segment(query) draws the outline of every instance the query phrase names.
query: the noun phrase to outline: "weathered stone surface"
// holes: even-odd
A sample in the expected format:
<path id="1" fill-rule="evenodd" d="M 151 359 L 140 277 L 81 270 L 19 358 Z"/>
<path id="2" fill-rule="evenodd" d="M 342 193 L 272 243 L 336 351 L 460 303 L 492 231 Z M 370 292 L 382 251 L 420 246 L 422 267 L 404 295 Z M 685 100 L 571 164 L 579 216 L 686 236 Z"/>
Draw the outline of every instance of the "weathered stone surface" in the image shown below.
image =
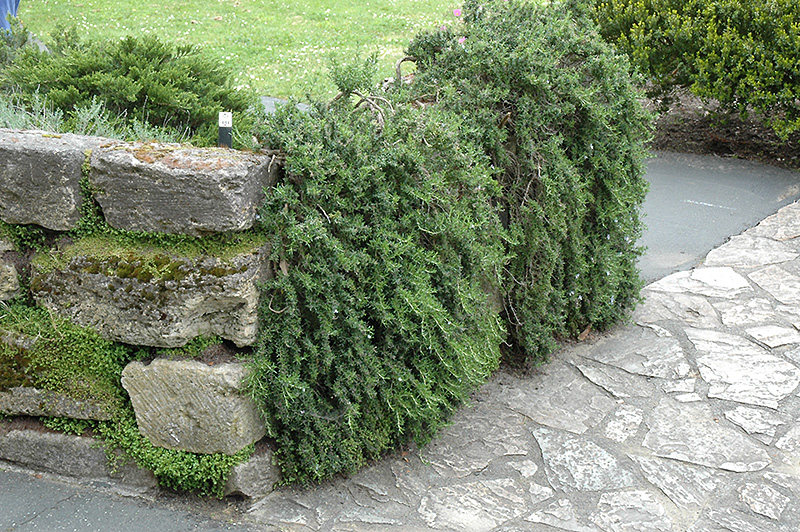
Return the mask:
<path id="1" fill-rule="evenodd" d="M 637 307 L 633 317 L 637 323 L 654 323 L 669 320 L 677 320 L 696 327 L 709 328 L 720 325 L 720 319 L 714 308 L 705 297 L 679 292 L 660 292 L 656 290 L 647 290 L 645 302 Z"/>
<path id="2" fill-rule="evenodd" d="M 728 508 L 720 510 L 714 509 L 708 509 L 701 517 L 687 532 L 777 532 L 773 523 L 764 523 L 750 516 L 744 515 Z"/>
<path id="3" fill-rule="evenodd" d="M 17 296 L 20 288 L 16 267 L 12 264 L 2 259 L 2 254 L 8 251 L 12 251 L 14 248 L 12 244 L 0 238 L 0 301 L 7 301 Z"/>
<path id="4" fill-rule="evenodd" d="M 76 256 L 60 269 L 33 269 L 32 292 L 38 304 L 56 312 L 83 326 L 91 327 L 105 338 L 133 345 L 164 347 L 180 347 L 199 335 L 218 335 L 241 346 L 251 345 L 256 337 L 259 294 L 257 283 L 267 275 L 262 248 L 254 248 L 225 261 L 210 257 L 199 258 L 163 257 L 165 271 L 152 273 L 142 269 L 143 259 L 137 259 L 135 254 L 129 259 Z"/>
<path id="5" fill-rule="evenodd" d="M 493 529 L 504 522 L 520 516 L 525 512 L 526 492 L 511 479 L 495 479 L 432 489 L 422 498 L 418 511 L 427 524 L 434 529 L 449 527 L 456 530 L 483 532 Z"/>
<path id="6" fill-rule="evenodd" d="M 34 224 L 55 230 L 68 230 L 74 227 L 80 216 L 79 209 L 81 203 L 80 180 L 87 150 L 93 150 L 109 140 L 92 137 L 85 137 L 69 134 L 57 135 L 40 131 L 24 131 L 0 129 L 0 219 L 11 224 Z"/>
<path id="7" fill-rule="evenodd" d="M 224 490 L 224 495 L 240 495 L 252 499 L 264 497 L 273 490 L 275 484 L 281 480 L 280 469 L 275 465 L 273 453 L 269 448 L 264 447 L 260 449 L 247 461 L 234 467 L 231 471 Z"/>
<path id="8" fill-rule="evenodd" d="M 687 377 L 691 369 L 680 344 L 674 337 L 661 335 L 646 327 L 638 327 L 629 331 L 624 338 L 614 337 L 600 341 L 595 344 L 579 346 L 573 350 L 577 355 L 619 368 L 633 374 L 668 379 L 675 379 Z"/>
<path id="9" fill-rule="evenodd" d="M 800 343 L 800 332 L 793 328 L 776 326 L 777 325 L 766 325 L 747 329 L 746 332 L 757 341 L 771 348 L 775 348 L 787 345 Z"/>
<path id="10" fill-rule="evenodd" d="M 600 422 L 605 415 L 616 407 L 616 403 L 600 390 L 563 362 L 555 360 L 541 369 L 548 382 L 547 386 L 521 388 L 507 395 L 506 401 L 509 408 L 520 413 L 541 424 L 579 434 L 583 433 Z"/>
<path id="11" fill-rule="evenodd" d="M 444 475 L 464 477 L 486 469 L 493 459 L 504 456 L 526 456 L 529 449 L 522 443 L 531 438 L 521 421 L 522 416 L 506 411 L 501 412 L 479 404 L 474 406 L 470 416 L 457 416 L 447 433 L 435 439 L 421 451 L 422 459 Z"/>
<path id="12" fill-rule="evenodd" d="M 741 427 L 749 434 L 766 444 L 771 443 L 775 435 L 778 428 L 786 423 L 782 416 L 770 411 L 742 406 L 740 406 L 732 410 L 726 411 L 724 415 L 731 422 Z"/>
<path id="13" fill-rule="evenodd" d="M 782 514 L 790 501 L 790 499 L 768 485 L 764 484 L 747 483 L 738 489 L 741 500 L 747 504 L 753 512 L 770 518 L 777 521 L 780 520 Z"/>
<path id="14" fill-rule="evenodd" d="M 241 364 L 223 364 L 211 366 L 195 361 L 156 359 L 148 365 L 137 362 L 128 363 L 122 374 L 122 385 L 130 395 L 140 432 L 156 446 L 199 453 L 222 453 L 231 455 L 265 436 L 265 427 L 252 400 L 244 395 L 242 387 L 248 370 Z"/>
<path id="15" fill-rule="evenodd" d="M 771 238 L 780 241 L 785 241 L 800 237 L 800 203 L 796 202 L 782 208 L 776 213 L 763 220 L 755 227 L 747 231 L 746 234 Z"/>
<path id="16" fill-rule="evenodd" d="M 19 293 L 20 286 L 18 280 L 18 276 L 17 271 L 14 265 L 0 260 L 0 301 L 7 301 L 16 297 Z"/>
<path id="17" fill-rule="evenodd" d="M 762 298 L 754 298 L 745 302 L 737 301 L 722 301 L 713 304 L 714 308 L 720 313 L 723 324 L 729 327 L 740 327 L 763 323 L 770 323 L 774 321 L 775 311 L 770 301 Z M 702 326 L 698 328 L 710 328 Z"/>
<path id="18" fill-rule="evenodd" d="M 648 397 L 653 395 L 654 387 L 645 378 L 639 375 L 634 375 L 613 366 L 597 364 L 575 364 L 579 371 L 590 381 L 608 392 L 617 398 L 642 397 Z"/>
<path id="19" fill-rule="evenodd" d="M 91 478 L 115 478 L 128 485 L 139 487 L 156 487 L 155 477 L 148 471 L 141 469 L 130 463 L 125 464 L 117 471 L 109 468 L 107 454 L 94 438 L 31 430 L 12 430 L 5 434 L 0 434 L 0 458 L 24 467 L 40 471 L 45 471 L 82 479 Z"/>
<path id="20" fill-rule="evenodd" d="M 632 405 L 621 405 L 613 414 L 608 421 L 603 434 L 608 438 L 618 443 L 624 442 L 635 435 L 638 431 L 644 419 L 644 415 L 642 410 Z"/>
<path id="21" fill-rule="evenodd" d="M 682 379 L 683 380 L 665 381 L 662 385 L 662 389 L 668 393 L 691 393 L 695 391 L 696 383 L 696 379 L 692 378 Z"/>
<path id="22" fill-rule="evenodd" d="M 798 253 L 786 244 L 772 239 L 748 235 L 738 235 L 731 238 L 729 242 L 709 252 L 704 262 L 704 266 L 726 266 L 748 268 L 760 267 L 769 264 L 776 264 L 793 260 L 798 257 Z"/>
<path id="23" fill-rule="evenodd" d="M 771 265 L 748 274 L 750 278 L 779 301 L 787 305 L 796 305 L 800 304 L 800 277 L 789 272 L 779 266 Z"/>
<path id="24" fill-rule="evenodd" d="M 107 221 L 114 227 L 128 230 L 179 233 L 198 236 L 212 232 L 240 231 L 250 228 L 254 223 L 259 205 L 263 198 L 263 190 L 274 182 L 277 165 L 270 167 L 271 157 L 218 148 L 197 148 L 168 144 L 136 144 L 97 149 L 92 152 L 90 182 L 100 191 L 96 198 L 102 207 Z"/>
<path id="25" fill-rule="evenodd" d="M 660 490 L 677 506 L 683 508 L 704 507 L 707 501 L 719 484 L 718 479 L 705 469 L 675 461 L 637 456 L 630 456 L 641 468 L 643 474 L 648 481 Z"/>
<path id="26" fill-rule="evenodd" d="M 603 493 L 600 498 L 597 512 L 590 518 L 605 531 L 610 532 L 669 532 L 675 529 L 664 508 L 655 498 L 651 492 L 639 490 L 614 493 Z"/>
<path id="27" fill-rule="evenodd" d="M 613 455 L 598 445 L 586 439 L 567 433 L 536 427 L 532 432 L 541 449 L 547 477 L 552 486 L 565 492 L 614 490 L 634 486 L 635 478 L 631 471 Z"/>
<path id="28" fill-rule="evenodd" d="M 670 399 L 664 398 L 650 414 L 647 423 L 650 428 L 643 442 L 644 446 L 654 451 L 657 456 L 735 472 L 760 471 L 772 462 L 767 452 L 736 429 L 720 425 L 709 407 L 704 404 L 679 404 Z"/>
<path id="29" fill-rule="evenodd" d="M 775 446 L 787 453 L 792 455 L 796 458 L 800 459 L 800 424 L 794 424 L 775 444 Z"/>
<path id="30" fill-rule="evenodd" d="M 686 272 L 678 272 L 649 285 L 647 289 L 651 291 L 682 293 L 690 293 L 712 297 L 731 298 L 746 292 L 753 291 L 746 279 L 729 267 L 704 267 Z"/>
<path id="31" fill-rule="evenodd" d="M 731 400 L 743 403 L 777 408 L 779 402 L 793 392 L 800 383 L 800 369 L 782 359 L 768 353 L 758 346 L 740 337 L 714 331 L 687 328 L 686 335 L 700 353 L 708 353 L 696 359 L 702 377 L 709 385 L 708 396 Z"/>
<path id="32" fill-rule="evenodd" d="M 524 518 L 526 521 L 548 525 L 560 530 L 566 530 L 572 532 L 602 532 L 597 527 L 590 523 L 580 519 L 572 502 L 568 499 L 559 499 L 543 509 L 536 511 Z"/>
<path id="33" fill-rule="evenodd" d="M 111 418 L 111 414 L 105 405 L 91 400 L 77 400 L 56 392 L 27 387 L 17 387 L 4 391 L 0 391 L 0 412 L 9 415 L 43 416 L 64 417 L 76 419 L 99 420 L 106 420 Z"/>

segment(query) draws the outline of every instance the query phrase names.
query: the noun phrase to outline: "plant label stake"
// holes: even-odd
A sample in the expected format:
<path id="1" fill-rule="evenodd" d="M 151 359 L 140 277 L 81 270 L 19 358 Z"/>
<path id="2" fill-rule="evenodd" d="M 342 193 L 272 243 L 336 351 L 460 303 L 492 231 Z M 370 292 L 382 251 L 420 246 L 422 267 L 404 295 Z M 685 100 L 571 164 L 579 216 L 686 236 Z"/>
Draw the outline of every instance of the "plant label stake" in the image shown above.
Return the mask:
<path id="1" fill-rule="evenodd" d="M 219 112 L 219 136 L 218 145 L 222 147 L 232 148 L 232 112 Z"/>

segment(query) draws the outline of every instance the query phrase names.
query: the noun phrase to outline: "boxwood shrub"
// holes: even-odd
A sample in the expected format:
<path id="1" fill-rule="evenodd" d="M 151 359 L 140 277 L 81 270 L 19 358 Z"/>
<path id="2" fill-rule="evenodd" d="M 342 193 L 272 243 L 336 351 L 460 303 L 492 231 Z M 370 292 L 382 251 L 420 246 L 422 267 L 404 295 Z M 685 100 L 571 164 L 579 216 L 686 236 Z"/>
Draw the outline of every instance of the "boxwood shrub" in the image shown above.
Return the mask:
<path id="1" fill-rule="evenodd" d="M 718 101 L 724 110 L 737 112 L 743 115 L 754 112 L 772 126 L 776 133 L 785 138 L 800 129 L 800 55 L 797 51 L 800 47 L 800 4 L 795 0 L 773 0 L 766 2 L 749 0 L 591 0 L 589 10 L 600 26 L 604 37 L 621 48 L 654 83 L 655 94 L 663 94 L 676 87 L 688 87 L 699 96 Z"/>

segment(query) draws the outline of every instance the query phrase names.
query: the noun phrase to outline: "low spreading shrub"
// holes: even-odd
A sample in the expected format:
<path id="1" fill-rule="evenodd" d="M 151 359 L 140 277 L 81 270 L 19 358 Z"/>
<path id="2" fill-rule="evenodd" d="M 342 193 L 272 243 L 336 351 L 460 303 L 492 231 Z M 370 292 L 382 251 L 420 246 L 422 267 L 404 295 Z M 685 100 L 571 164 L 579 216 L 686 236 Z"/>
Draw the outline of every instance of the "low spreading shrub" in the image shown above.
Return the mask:
<path id="1" fill-rule="evenodd" d="M 151 36 L 141 37 L 130 36 L 118 41 L 83 41 L 72 31 L 63 30 L 55 34 L 49 51 L 32 45 L 12 48 L 11 43 L 0 47 L 12 57 L 3 68 L 0 62 L 0 86 L 29 108 L 35 104 L 36 99 L 45 99 L 48 106 L 61 112 L 71 131 L 96 133 L 87 128 L 87 122 L 101 118 L 113 126 L 108 130 L 129 128 L 134 130 L 144 124 L 171 132 L 172 136 L 187 137 L 196 145 L 216 144 L 218 115 L 221 110 L 235 112 L 237 126 L 247 131 L 252 124 L 249 111 L 258 102 L 250 92 L 234 90 L 229 83 L 231 72 L 193 47 L 173 45 Z"/>
<path id="2" fill-rule="evenodd" d="M 766 2 L 750 0 L 592 0 L 589 10 L 600 26 L 604 37 L 621 48 L 653 82 L 654 94 L 663 95 L 676 87 L 689 87 L 697 96 L 718 101 L 724 110 L 737 112 L 744 116 L 753 112 L 762 117 L 783 138 L 800 129 L 800 56 L 797 52 L 800 47 L 800 4 L 794 0 L 773 0 Z"/>

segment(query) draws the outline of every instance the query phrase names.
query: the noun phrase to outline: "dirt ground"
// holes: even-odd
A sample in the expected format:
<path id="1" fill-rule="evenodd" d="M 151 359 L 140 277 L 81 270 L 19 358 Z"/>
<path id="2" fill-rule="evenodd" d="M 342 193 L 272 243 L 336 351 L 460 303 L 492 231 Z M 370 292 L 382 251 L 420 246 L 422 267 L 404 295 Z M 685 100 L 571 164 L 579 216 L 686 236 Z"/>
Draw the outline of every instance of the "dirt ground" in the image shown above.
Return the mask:
<path id="1" fill-rule="evenodd" d="M 651 145 L 651 149 L 702 154 L 711 154 L 727 157 L 734 157 L 792 169 L 800 169 L 800 134 L 793 134 L 785 143 L 768 127 L 751 118 L 743 121 L 737 114 L 729 115 L 714 112 L 716 105 L 703 103 L 696 98 L 685 94 L 678 97 L 668 113 L 660 115 L 657 119 L 655 135 Z"/>

